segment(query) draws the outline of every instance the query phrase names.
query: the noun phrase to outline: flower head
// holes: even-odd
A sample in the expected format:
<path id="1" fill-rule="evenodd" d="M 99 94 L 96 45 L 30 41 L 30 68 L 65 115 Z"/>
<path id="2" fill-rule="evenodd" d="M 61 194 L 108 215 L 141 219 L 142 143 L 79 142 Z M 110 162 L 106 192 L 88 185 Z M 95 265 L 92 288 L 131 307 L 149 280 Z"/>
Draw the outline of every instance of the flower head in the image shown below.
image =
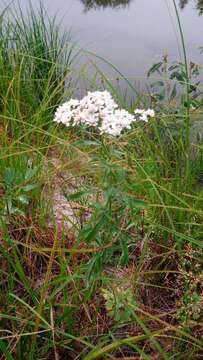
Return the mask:
<path id="1" fill-rule="evenodd" d="M 57 123 L 61 123 L 67 126 L 74 126 L 82 124 L 88 126 L 97 128 L 101 134 L 109 134 L 115 136 L 120 135 L 124 129 L 130 129 L 133 122 L 137 120 L 135 116 L 131 114 L 127 111 L 123 109 L 120 109 L 118 105 L 113 98 L 111 94 L 107 91 L 97 91 L 93 92 L 89 92 L 80 100 L 74 99 L 70 99 L 69 101 L 58 107 L 57 112 L 56 110 L 54 121 Z M 154 111 L 150 109 L 146 110 L 136 109 L 134 114 L 140 116 L 140 120 L 147 121 L 149 117 L 154 117 Z"/>

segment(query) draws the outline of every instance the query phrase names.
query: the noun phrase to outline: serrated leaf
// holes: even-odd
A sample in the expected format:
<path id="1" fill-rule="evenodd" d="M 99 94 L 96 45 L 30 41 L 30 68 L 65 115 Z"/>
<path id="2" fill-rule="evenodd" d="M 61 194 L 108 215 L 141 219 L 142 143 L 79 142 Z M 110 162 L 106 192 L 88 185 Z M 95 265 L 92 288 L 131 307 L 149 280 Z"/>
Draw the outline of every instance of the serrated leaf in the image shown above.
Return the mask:
<path id="1" fill-rule="evenodd" d="M 35 167 L 31 169 L 27 169 L 26 174 L 25 172 L 24 180 L 28 181 L 29 180 L 39 171 L 39 167 L 35 166 L 37 167 Z"/>

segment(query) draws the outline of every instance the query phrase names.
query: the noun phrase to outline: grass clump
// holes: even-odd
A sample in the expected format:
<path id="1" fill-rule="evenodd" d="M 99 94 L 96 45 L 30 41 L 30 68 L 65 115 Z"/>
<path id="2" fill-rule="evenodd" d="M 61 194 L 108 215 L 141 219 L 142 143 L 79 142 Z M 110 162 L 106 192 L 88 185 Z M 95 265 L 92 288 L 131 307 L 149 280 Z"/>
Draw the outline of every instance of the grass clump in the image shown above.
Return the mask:
<path id="1" fill-rule="evenodd" d="M 129 111 L 147 104 L 154 107 L 156 116 L 147 122 L 137 121 L 131 130 L 125 131 L 118 137 L 107 136 L 86 128 L 66 129 L 53 123 L 54 110 L 63 100 L 64 96 L 68 99 L 75 90 L 70 78 L 72 63 L 72 45 L 65 46 L 67 35 L 60 35 L 57 24 L 47 19 L 42 6 L 38 13 L 31 8 L 25 17 L 20 10 L 17 18 L 5 13 L 1 17 L 0 69 L 2 80 L 0 84 L 0 129 L 1 135 L 0 162 L 0 346 L 2 359 L 34 360 L 39 359 L 157 359 L 200 359 L 203 353 L 202 330 L 202 303 L 203 299 L 202 278 L 203 191 L 202 180 L 203 149 L 202 144 L 202 96 L 195 91 L 180 97 L 180 92 L 175 93 L 174 84 L 184 93 L 186 87 L 183 78 L 178 77 L 179 72 L 184 71 L 182 64 L 174 68 L 176 75 L 168 76 L 167 80 L 154 96 L 139 97 L 131 106 L 121 99 Z M 118 99 L 118 90 L 104 78 L 103 86 L 110 87 L 113 96 Z M 188 97 L 194 108 L 184 103 Z M 152 68 L 150 72 L 160 70 L 161 65 Z M 186 148 L 189 133 L 190 148 Z M 64 95 L 64 86 L 68 92 Z"/>
<path id="2" fill-rule="evenodd" d="M 66 86 L 71 91 L 69 85 L 71 74 L 71 64 L 74 58 L 73 47 L 71 43 L 70 34 L 62 31 L 56 22 L 56 18 L 49 19 L 41 3 L 38 10 L 34 10 L 30 4 L 27 14 L 23 14 L 20 7 L 5 10 L 1 15 L 0 28 L 1 37 L 0 50 L 1 87 L 0 91 L 1 95 L 1 116 L 5 121 L 5 129 L 9 122 L 10 124 L 9 130 L 12 137 L 18 137 L 22 128 L 25 132 L 24 136 L 30 136 L 30 125 L 35 126 L 44 126 L 44 129 L 48 129 L 51 123 L 49 117 L 53 112 L 54 108 L 60 103 L 64 95 L 64 90 Z"/>

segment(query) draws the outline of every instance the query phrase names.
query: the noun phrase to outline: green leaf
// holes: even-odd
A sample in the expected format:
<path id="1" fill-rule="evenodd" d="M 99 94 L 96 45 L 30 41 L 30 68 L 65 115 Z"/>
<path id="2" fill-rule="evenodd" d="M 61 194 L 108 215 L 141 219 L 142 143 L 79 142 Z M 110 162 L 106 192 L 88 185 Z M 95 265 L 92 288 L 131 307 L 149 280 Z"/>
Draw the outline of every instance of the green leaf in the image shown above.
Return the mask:
<path id="1" fill-rule="evenodd" d="M 85 239 L 85 241 L 90 242 L 88 241 L 93 241 L 95 240 L 98 233 L 102 228 L 107 228 L 108 221 L 108 217 L 107 219 L 106 214 L 102 214 L 100 218 L 96 224 L 92 227 L 88 227 L 88 228 L 82 230 L 81 234 L 81 238 Z"/>
<path id="2" fill-rule="evenodd" d="M 162 66 L 162 62 L 158 62 L 160 63 L 155 63 L 149 70 L 147 74 L 148 77 L 152 76 L 150 75 L 152 74 L 158 71 L 158 73 L 161 66 Z"/>
<path id="3" fill-rule="evenodd" d="M 28 192 L 37 188 L 38 186 L 35 184 L 28 184 L 24 186 L 23 185 L 23 190 L 24 192 Z"/>
<path id="4" fill-rule="evenodd" d="M 171 66 L 168 68 L 168 71 L 171 71 L 179 68 L 179 66 L 180 65 L 176 64 Z"/>
<path id="5" fill-rule="evenodd" d="M 12 198 L 10 195 L 6 197 L 5 200 L 6 207 L 9 213 L 11 213 L 11 210 L 13 206 Z"/>
<path id="6" fill-rule="evenodd" d="M 36 175 L 36 174 L 39 170 L 39 167 L 37 166 L 32 169 L 29 169 L 26 171 L 24 179 L 27 181 L 31 179 L 32 177 Z"/>
<path id="7" fill-rule="evenodd" d="M 175 79 L 179 81 L 180 82 L 185 82 L 187 79 L 186 75 L 182 72 L 181 73 L 177 71 L 173 72 L 170 76 L 170 79 Z"/>
<path id="8" fill-rule="evenodd" d="M 15 177 L 16 174 L 14 169 L 12 168 L 6 168 L 4 172 L 4 181 L 6 186 L 10 186 L 14 181 Z"/>
<path id="9" fill-rule="evenodd" d="M 90 193 L 86 191 L 79 191 L 71 194 L 64 194 L 65 198 L 70 201 L 73 201 L 81 199 L 81 197 L 85 196 L 83 195 L 87 195 Z"/>
<path id="10" fill-rule="evenodd" d="M 71 145 L 76 146 L 101 146 L 101 145 L 98 141 L 86 140 L 79 140 L 75 142 Z"/>
<path id="11" fill-rule="evenodd" d="M 0 349 L 2 353 L 3 355 L 4 353 L 4 359 L 7 360 L 15 360 L 13 356 L 11 354 L 6 345 L 6 343 L 1 340 L 0 341 Z"/>
<path id="12" fill-rule="evenodd" d="M 129 253 L 127 239 L 128 241 L 127 235 L 126 237 L 124 233 L 123 236 L 121 236 L 120 242 L 122 250 L 121 263 L 124 266 L 128 264 L 129 260 Z"/>
<path id="13" fill-rule="evenodd" d="M 124 200 L 127 205 L 131 207 L 146 208 L 148 207 L 148 205 L 144 200 L 136 199 L 135 199 L 131 197 L 125 197 L 125 199 Z"/>
<path id="14" fill-rule="evenodd" d="M 16 199 L 21 202 L 21 203 L 26 205 L 29 204 L 29 201 L 26 195 L 20 194 L 22 195 L 19 195 Z"/>
<path id="15" fill-rule="evenodd" d="M 171 101 L 176 97 L 177 93 L 176 84 L 174 84 L 173 88 L 170 95 L 170 101 Z"/>
<path id="16" fill-rule="evenodd" d="M 150 85 L 151 88 L 162 87 L 165 85 L 163 81 L 158 81 L 154 82 L 151 84 Z"/>

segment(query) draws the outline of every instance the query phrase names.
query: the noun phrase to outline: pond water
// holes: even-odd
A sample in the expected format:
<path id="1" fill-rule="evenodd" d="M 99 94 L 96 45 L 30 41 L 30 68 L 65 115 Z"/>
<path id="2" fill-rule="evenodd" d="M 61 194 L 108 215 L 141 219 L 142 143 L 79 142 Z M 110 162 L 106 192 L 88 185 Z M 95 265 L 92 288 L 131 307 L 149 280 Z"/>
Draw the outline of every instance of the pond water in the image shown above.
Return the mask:
<path id="1" fill-rule="evenodd" d="M 43 0 L 43 3 L 51 16 L 58 12 L 59 18 L 63 17 L 63 24 L 68 29 L 72 28 L 72 33 L 77 46 L 94 52 L 106 59 L 116 66 L 123 74 L 133 81 L 142 83 L 146 77 L 147 71 L 152 64 L 159 61 L 166 52 L 171 60 L 176 60 L 180 59 L 180 41 L 178 31 L 177 21 L 172 0 Z M 179 10 L 184 33 L 189 60 L 195 62 L 202 63 L 203 54 L 200 56 L 199 47 L 203 45 L 203 15 L 201 16 L 203 9 L 203 0 L 176 0 Z M 24 10 L 28 5 L 28 0 L 18 0 Z M 32 5 L 38 4 L 38 0 L 31 0 Z M 4 8 L 1 1 L 0 8 Z M 4 6 L 8 0 L 4 0 Z"/>

